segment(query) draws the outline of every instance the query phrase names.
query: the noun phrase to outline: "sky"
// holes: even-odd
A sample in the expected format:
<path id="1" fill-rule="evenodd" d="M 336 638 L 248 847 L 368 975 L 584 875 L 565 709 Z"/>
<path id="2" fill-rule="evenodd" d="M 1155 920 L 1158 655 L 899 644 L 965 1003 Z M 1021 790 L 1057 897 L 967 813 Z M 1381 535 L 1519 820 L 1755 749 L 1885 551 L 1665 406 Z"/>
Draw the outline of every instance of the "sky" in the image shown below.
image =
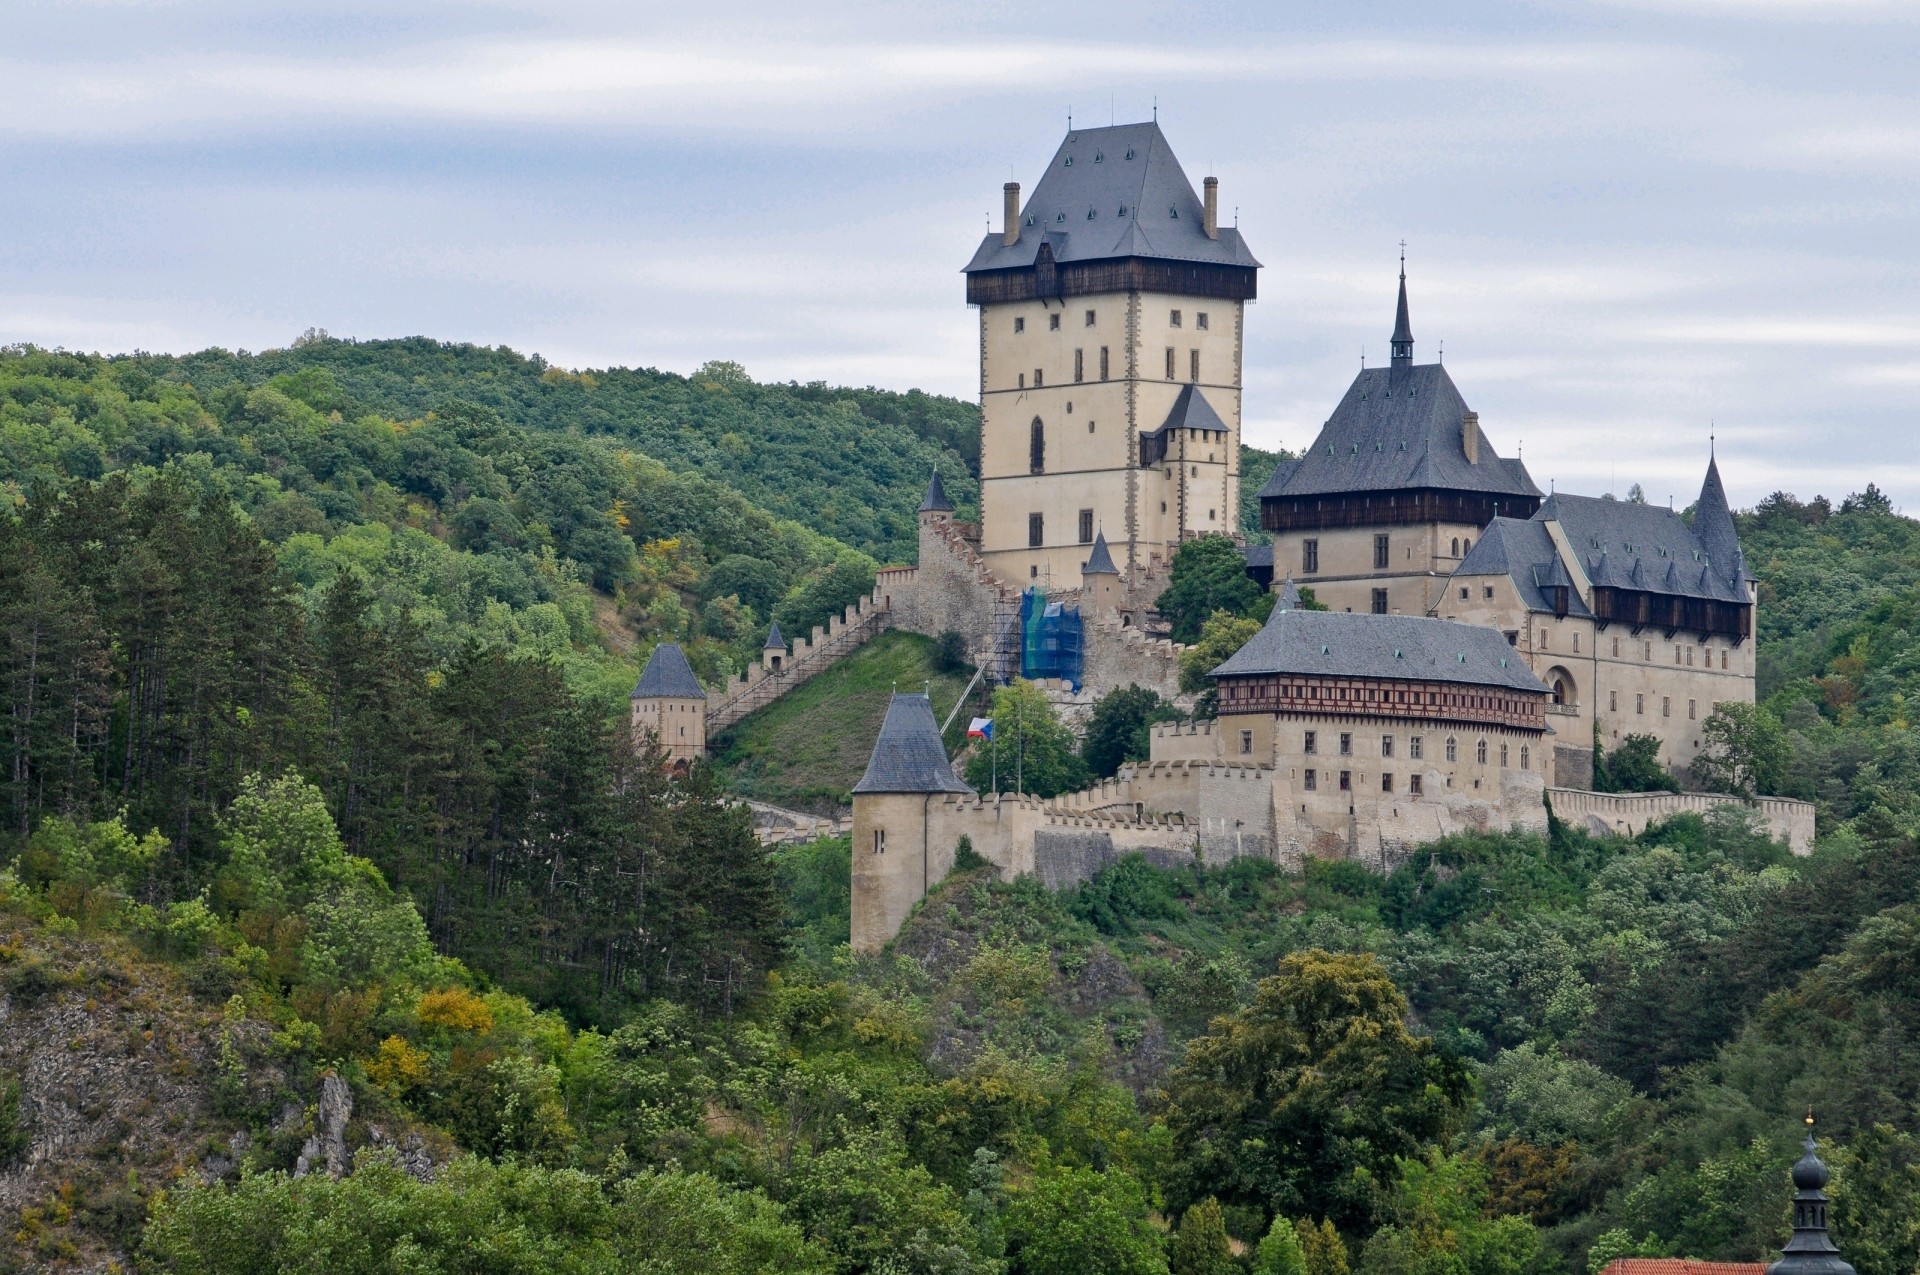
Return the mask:
<path id="1" fill-rule="evenodd" d="M 1713 434 L 1732 499 L 1748 506 L 1776 489 L 1837 499 L 1874 481 L 1910 512 L 1920 500 L 1920 0 L 1631 0 L 1417 3 L 842 3 L 830 4 L 438 3 L 433 0 L 7 0 L 0 23 L 0 342 L 105 351 L 284 347 L 308 327 L 362 339 L 413 335 L 509 346 L 565 366 L 690 369 L 731 358 L 754 376 L 976 395 L 977 325 L 959 275 L 1013 179 L 1030 191 L 1068 127 L 1157 117 L 1191 180 L 1211 174 L 1264 269 L 1247 324 L 1245 437 L 1259 446 L 1306 446 L 1361 363 L 1385 358 L 1402 239 L 1420 361 L 1439 353 L 1499 451 L 1520 452 L 1541 487 L 1692 500 Z"/>

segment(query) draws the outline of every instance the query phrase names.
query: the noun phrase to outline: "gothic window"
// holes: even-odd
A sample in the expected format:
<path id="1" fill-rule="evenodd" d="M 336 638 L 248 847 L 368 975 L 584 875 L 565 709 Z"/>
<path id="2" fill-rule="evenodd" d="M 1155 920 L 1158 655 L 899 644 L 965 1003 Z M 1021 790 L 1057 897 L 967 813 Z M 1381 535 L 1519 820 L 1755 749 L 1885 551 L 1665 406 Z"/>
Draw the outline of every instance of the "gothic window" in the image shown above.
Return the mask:
<path id="1" fill-rule="evenodd" d="M 1500 746 L 1499 754 L 1501 767 L 1506 768 L 1509 763 L 1509 745 L 1503 742 Z"/>
<path id="2" fill-rule="evenodd" d="M 1460 540 L 1457 536 L 1451 539 L 1451 556 L 1458 558 L 1460 555 Z"/>
<path id="3" fill-rule="evenodd" d="M 1045 431 L 1043 422 L 1037 416 L 1032 422 L 1030 428 L 1030 472 L 1038 474 L 1045 472 Z"/>
<path id="4" fill-rule="evenodd" d="M 1476 757 L 1477 764 L 1485 764 L 1488 759 L 1488 749 L 1486 740 L 1482 739 L 1477 742 Z"/>
<path id="5" fill-rule="evenodd" d="M 1520 766 L 1522 770 L 1530 769 L 1530 748 L 1526 745 L 1522 745 L 1520 749 Z"/>
<path id="6" fill-rule="evenodd" d="M 1445 748 L 1445 760 L 1450 763 L 1457 762 L 1457 741 L 1456 737 L 1449 736 L 1446 741 Z"/>

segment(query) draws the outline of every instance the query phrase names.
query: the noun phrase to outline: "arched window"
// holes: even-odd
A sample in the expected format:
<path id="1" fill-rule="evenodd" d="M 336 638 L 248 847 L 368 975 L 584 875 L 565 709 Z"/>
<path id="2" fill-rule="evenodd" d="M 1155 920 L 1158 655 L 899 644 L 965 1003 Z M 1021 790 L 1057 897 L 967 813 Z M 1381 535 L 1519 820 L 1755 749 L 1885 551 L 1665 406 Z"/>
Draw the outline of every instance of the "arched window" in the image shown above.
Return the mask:
<path id="1" fill-rule="evenodd" d="M 1463 550 L 1471 552 L 1470 551 L 1472 543 L 1470 536 L 1462 541 Z"/>
<path id="2" fill-rule="evenodd" d="M 1502 768 L 1506 768 L 1509 763 L 1509 746 L 1503 742 L 1500 746 L 1500 764 Z"/>
<path id="3" fill-rule="evenodd" d="M 1045 471 L 1045 435 L 1044 424 L 1037 416 L 1032 422 L 1030 428 L 1030 472 L 1037 474 Z"/>
<path id="4" fill-rule="evenodd" d="M 1529 746 L 1523 744 L 1520 749 L 1520 769 L 1525 770 L 1530 769 L 1530 750 Z"/>
<path id="5" fill-rule="evenodd" d="M 1486 740 L 1482 739 L 1477 742 L 1477 754 L 1476 759 L 1479 764 L 1485 764 L 1488 759 L 1488 749 Z"/>
<path id="6" fill-rule="evenodd" d="M 1556 666 L 1550 669 L 1546 678 L 1551 692 L 1551 702 L 1557 705 L 1569 705 L 1578 703 L 1578 698 L 1576 684 L 1570 671 L 1563 667 Z"/>
<path id="7" fill-rule="evenodd" d="M 1450 736 L 1446 739 L 1445 750 L 1445 759 L 1450 763 L 1457 761 L 1457 738 Z"/>
<path id="8" fill-rule="evenodd" d="M 1453 537 L 1451 543 L 1451 555 L 1457 558 L 1460 556 L 1460 541 L 1459 537 Z"/>

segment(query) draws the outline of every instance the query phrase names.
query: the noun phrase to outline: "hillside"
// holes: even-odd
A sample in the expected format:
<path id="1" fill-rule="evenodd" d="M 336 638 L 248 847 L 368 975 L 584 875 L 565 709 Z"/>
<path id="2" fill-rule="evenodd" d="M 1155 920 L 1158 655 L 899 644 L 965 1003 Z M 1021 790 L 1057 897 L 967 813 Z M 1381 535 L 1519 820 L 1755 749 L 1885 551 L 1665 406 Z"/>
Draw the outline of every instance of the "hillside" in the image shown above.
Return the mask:
<path id="1" fill-rule="evenodd" d="M 711 741 L 712 763 L 730 792 L 791 808 L 833 813 L 850 801 L 851 788 L 864 772 L 892 691 L 929 691 L 943 720 L 966 687 L 972 669 L 941 671 L 937 666 L 934 641 L 918 635 L 895 631 L 884 635 Z M 947 732 L 950 751 L 964 743 L 969 713 L 964 709 Z"/>

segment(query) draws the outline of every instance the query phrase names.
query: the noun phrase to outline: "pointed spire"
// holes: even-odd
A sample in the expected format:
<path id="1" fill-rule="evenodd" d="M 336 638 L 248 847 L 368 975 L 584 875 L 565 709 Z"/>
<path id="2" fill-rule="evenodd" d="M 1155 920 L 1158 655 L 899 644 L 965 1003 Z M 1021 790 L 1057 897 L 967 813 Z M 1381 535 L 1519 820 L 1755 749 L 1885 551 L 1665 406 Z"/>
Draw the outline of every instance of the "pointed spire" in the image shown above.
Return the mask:
<path id="1" fill-rule="evenodd" d="M 785 651 L 788 645 L 776 620 L 771 623 L 769 633 L 763 646 L 763 650 L 774 650 Z"/>
<path id="2" fill-rule="evenodd" d="M 1083 565 L 1082 575 L 1101 574 L 1119 575 L 1119 571 L 1115 565 L 1104 537 L 1104 533 L 1101 529 L 1096 535 L 1089 558 Z"/>
<path id="3" fill-rule="evenodd" d="M 1854 1268 L 1842 1259 L 1828 1231 L 1827 1211 L 1828 1201 L 1822 1190 L 1829 1180 L 1828 1170 L 1818 1157 L 1812 1129 L 1813 1117 L 1810 1110 L 1806 1118 L 1808 1129 L 1802 1158 L 1792 1167 L 1792 1180 L 1796 1190 L 1792 1207 L 1792 1235 L 1782 1251 L 1783 1256 L 1768 1268 L 1768 1275 L 1854 1275 Z"/>
<path id="4" fill-rule="evenodd" d="M 1705 551 L 1716 574 L 1730 584 L 1742 587 L 1753 578 L 1745 562 L 1736 528 L 1717 467 L 1717 460 L 1710 455 L 1709 465 L 1695 508 L 1693 531 Z"/>
<path id="5" fill-rule="evenodd" d="M 1290 575 L 1285 580 L 1275 603 L 1274 612 L 1298 610 L 1302 605 L 1302 599 L 1299 590 Z"/>
<path id="6" fill-rule="evenodd" d="M 955 775 L 949 762 L 931 702 L 925 694 L 893 693 L 865 773 L 853 790 L 854 794 L 879 793 L 943 793 L 970 794 L 974 791 Z"/>
<path id="7" fill-rule="evenodd" d="M 933 472 L 923 502 L 918 511 L 923 514 L 933 512 L 952 512 L 954 508 L 944 489 L 937 467 Z"/>
<path id="8" fill-rule="evenodd" d="M 1398 297 L 1395 328 L 1391 340 L 1392 364 L 1395 368 L 1411 366 L 1413 358 L 1413 336 L 1411 332 L 1406 287 L 1405 262 L 1405 241 L 1401 245 L 1401 256 Z"/>

